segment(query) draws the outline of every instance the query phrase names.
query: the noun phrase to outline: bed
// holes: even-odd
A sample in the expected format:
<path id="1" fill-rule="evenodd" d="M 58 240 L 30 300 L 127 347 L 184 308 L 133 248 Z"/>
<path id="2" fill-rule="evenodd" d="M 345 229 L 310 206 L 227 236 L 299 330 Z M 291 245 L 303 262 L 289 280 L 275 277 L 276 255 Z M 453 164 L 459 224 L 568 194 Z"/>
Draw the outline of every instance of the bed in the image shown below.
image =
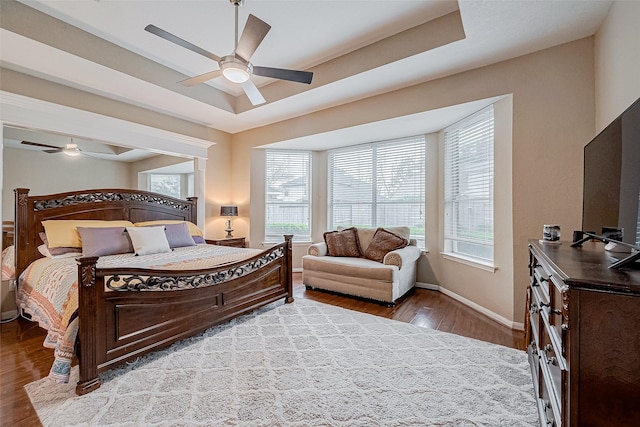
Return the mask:
<path id="1" fill-rule="evenodd" d="M 79 363 L 79 379 L 75 392 L 80 395 L 93 391 L 101 385 L 99 374 L 115 366 L 203 331 L 212 326 L 231 319 L 283 298 L 286 303 L 293 303 L 291 256 L 292 236 L 286 235 L 283 242 L 264 251 L 253 250 L 241 256 L 234 252 L 242 249 L 219 246 L 217 256 L 201 255 L 201 259 L 188 261 L 189 256 L 176 249 L 172 257 L 182 257 L 179 262 L 154 264 L 142 260 L 148 255 L 129 259 L 137 261 L 132 264 L 123 259 L 109 262 L 112 257 L 82 256 L 73 259 L 71 268 L 68 259 L 64 261 L 78 280 L 68 298 L 77 298 L 77 311 L 66 308 L 65 321 L 77 320 L 77 338 L 68 351 L 76 351 Z M 43 221 L 77 220 L 126 221 L 137 224 L 151 221 L 196 223 L 197 198 L 181 200 L 154 193 L 136 190 L 108 189 L 78 191 L 41 196 L 29 196 L 29 189 L 15 189 L 15 277 L 19 277 L 32 263 L 43 257 L 38 249 L 42 244 Z M 211 250 L 210 245 L 197 245 L 200 252 Z M 215 259 L 219 254 L 221 264 Z M 64 270 L 61 263 L 58 271 Z"/>

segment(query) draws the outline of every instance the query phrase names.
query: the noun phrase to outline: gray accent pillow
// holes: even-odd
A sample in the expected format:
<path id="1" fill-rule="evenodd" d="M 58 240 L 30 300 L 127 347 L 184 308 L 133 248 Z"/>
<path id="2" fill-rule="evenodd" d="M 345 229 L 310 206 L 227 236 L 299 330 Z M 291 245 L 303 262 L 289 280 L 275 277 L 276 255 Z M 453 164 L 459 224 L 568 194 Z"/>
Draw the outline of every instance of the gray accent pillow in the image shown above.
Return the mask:
<path id="1" fill-rule="evenodd" d="M 77 227 L 78 232 L 82 243 L 82 255 L 86 257 L 93 256 L 102 256 L 126 253 L 133 253 L 133 247 L 130 239 L 124 227 L 102 227 L 98 228 L 86 227 Z"/>
<path id="2" fill-rule="evenodd" d="M 191 235 L 188 227 L 186 223 L 178 223 L 174 224 L 165 224 L 165 232 L 170 248 L 184 247 L 191 246 L 195 246 L 196 243 Z"/>

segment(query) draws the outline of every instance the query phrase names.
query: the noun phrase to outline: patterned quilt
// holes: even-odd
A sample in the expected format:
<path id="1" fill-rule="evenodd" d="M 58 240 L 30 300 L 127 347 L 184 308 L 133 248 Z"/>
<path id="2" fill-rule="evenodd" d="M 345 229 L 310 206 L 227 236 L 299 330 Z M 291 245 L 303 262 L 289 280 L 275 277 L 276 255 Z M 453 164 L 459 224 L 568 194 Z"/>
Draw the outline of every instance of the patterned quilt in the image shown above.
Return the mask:
<path id="1" fill-rule="evenodd" d="M 77 309 L 78 305 L 78 268 L 75 258 L 41 258 L 32 263 L 20 276 L 17 299 L 18 306 L 48 332 L 43 345 L 54 349 L 54 362 L 48 377 L 57 382 L 68 382 L 78 329 Z M 193 247 L 176 248 L 172 252 L 140 256 L 132 254 L 123 254 L 100 257 L 97 266 L 101 268 L 121 268 L 126 267 L 173 270 L 190 269 L 203 269 L 246 259 L 261 252 L 259 250 L 201 244 Z"/>
<path id="2" fill-rule="evenodd" d="M 2 260 L 1 269 L 1 277 L 2 281 L 10 280 L 15 279 L 15 253 L 14 246 L 12 245 L 3 250 L 1 256 Z"/>

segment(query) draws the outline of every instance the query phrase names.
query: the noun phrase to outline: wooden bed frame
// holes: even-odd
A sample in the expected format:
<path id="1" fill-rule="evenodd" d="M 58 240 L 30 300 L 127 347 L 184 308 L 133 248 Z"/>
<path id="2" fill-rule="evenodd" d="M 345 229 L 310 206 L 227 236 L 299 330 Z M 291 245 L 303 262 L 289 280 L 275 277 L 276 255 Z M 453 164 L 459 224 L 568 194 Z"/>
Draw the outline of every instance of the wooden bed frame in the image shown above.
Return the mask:
<path id="1" fill-rule="evenodd" d="M 293 236 L 287 235 L 284 242 L 243 261 L 223 265 L 210 269 L 181 271 L 133 269 L 102 269 L 97 267 L 97 257 L 78 258 L 79 306 L 78 310 L 79 322 L 77 351 L 80 371 L 76 391 L 79 395 L 89 393 L 102 385 L 98 374 L 117 365 L 201 332 L 212 326 L 236 317 L 283 298 L 288 303 L 293 302 L 291 256 Z M 15 222 L 16 278 L 32 262 L 41 257 L 36 248 L 41 244 L 39 232 L 44 231 L 40 221 L 59 219 L 89 219 L 142 221 L 159 220 L 184 220 L 196 223 L 197 198 L 181 200 L 154 193 L 136 190 L 110 189 L 87 190 L 40 196 L 29 196 L 29 189 L 20 188 L 15 190 Z"/>

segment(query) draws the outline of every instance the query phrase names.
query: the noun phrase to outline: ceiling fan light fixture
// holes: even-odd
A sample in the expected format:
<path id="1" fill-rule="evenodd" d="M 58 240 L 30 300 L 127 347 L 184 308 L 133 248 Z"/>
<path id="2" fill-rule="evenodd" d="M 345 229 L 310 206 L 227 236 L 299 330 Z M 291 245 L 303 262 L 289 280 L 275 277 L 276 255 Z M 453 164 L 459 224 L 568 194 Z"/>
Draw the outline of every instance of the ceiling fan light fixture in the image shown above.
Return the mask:
<path id="1" fill-rule="evenodd" d="M 233 56 L 225 56 L 220 62 L 220 67 L 225 78 L 234 83 L 243 83 L 249 80 L 251 73 L 251 64 L 242 62 Z"/>
<path id="2" fill-rule="evenodd" d="M 71 143 L 67 144 L 66 144 L 65 148 L 62 151 L 65 155 L 73 157 L 78 156 L 80 155 L 80 151 L 77 146 L 77 144 Z"/>

